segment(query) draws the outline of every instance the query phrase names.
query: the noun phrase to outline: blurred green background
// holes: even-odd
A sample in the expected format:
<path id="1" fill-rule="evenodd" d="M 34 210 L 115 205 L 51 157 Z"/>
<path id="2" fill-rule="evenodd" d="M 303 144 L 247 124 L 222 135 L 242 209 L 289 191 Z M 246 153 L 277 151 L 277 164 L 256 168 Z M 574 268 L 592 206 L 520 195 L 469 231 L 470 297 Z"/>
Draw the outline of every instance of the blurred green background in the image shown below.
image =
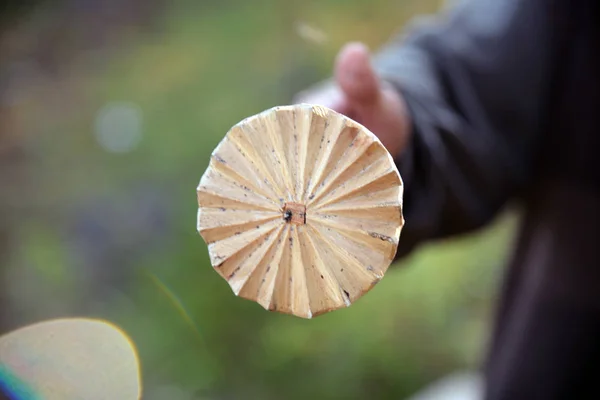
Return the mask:
<path id="1" fill-rule="evenodd" d="M 234 123 L 269 107 L 289 103 L 296 92 L 329 76 L 337 49 L 349 40 L 361 40 L 376 49 L 414 17 L 438 10 L 443 4 L 434 0 L 252 1 L 71 0 L 30 2 L 3 15 L 0 45 L 0 291 L 2 332 L 44 319 L 67 316 L 88 316 L 108 319 L 121 326 L 134 340 L 141 359 L 145 399 L 327 399 L 404 398 L 433 380 L 456 370 L 476 368 L 484 351 L 499 275 L 513 231 L 513 218 L 506 215 L 485 231 L 425 247 L 392 268 L 377 287 L 353 306 L 308 321 L 264 311 L 259 305 L 235 297 L 227 285 L 210 267 L 206 246 L 197 233 L 195 189 L 215 146 Z"/>

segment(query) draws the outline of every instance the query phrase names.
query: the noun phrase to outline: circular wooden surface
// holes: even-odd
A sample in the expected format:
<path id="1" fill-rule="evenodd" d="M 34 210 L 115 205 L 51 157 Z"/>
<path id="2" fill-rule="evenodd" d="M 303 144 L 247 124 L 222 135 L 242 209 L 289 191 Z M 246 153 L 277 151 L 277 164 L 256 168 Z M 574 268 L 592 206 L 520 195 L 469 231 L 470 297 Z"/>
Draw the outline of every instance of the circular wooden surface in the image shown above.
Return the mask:
<path id="1" fill-rule="evenodd" d="M 272 108 L 242 121 L 232 128 L 214 151 L 210 163 L 197 189 L 199 207 L 196 227 L 208 246 L 211 263 L 217 272 L 226 279 L 236 295 L 257 302 L 268 310 L 309 318 L 352 304 L 380 281 L 394 258 L 404 220 L 402 216 L 402 180 L 390 154 L 373 134 L 360 124 L 326 107 L 302 104 Z"/>

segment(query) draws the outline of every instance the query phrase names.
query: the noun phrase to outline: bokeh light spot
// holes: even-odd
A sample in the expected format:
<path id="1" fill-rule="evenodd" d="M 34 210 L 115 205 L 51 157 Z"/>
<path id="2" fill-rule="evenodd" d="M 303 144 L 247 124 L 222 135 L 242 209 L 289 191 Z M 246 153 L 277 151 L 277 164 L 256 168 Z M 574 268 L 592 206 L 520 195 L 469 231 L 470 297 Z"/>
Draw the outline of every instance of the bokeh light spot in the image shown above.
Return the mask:
<path id="1" fill-rule="evenodd" d="M 133 103 L 127 102 L 109 102 L 98 110 L 95 120 L 95 135 L 96 139 L 102 148 L 111 153 L 127 153 L 133 151 L 139 144 L 143 135 L 142 130 L 143 114 L 140 107 Z"/>
<path id="2" fill-rule="evenodd" d="M 79 318 L 45 321 L 16 330 L 0 337 L 0 364 L 3 368 L 0 380 L 4 391 L 13 396 L 12 400 L 32 400 L 40 398 L 47 400 L 105 399 L 138 400 L 141 395 L 141 383 L 139 362 L 135 346 L 126 334 L 119 328 L 105 321 Z"/>

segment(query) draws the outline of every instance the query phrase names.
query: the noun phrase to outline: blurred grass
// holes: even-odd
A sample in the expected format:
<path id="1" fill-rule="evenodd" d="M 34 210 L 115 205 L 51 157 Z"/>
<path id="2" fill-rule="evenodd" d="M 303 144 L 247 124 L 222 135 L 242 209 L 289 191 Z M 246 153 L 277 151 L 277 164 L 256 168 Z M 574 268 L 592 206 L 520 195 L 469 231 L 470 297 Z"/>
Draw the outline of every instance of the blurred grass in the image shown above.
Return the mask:
<path id="1" fill-rule="evenodd" d="M 169 198 L 170 232 L 159 244 L 127 257 L 127 262 L 105 268 L 130 268 L 133 279 L 98 302 L 97 316 L 112 319 L 133 337 L 141 356 L 146 399 L 236 398 L 263 399 L 403 398 L 427 382 L 454 369 L 476 366 L 481 355 L 499 268 L 504 259 L 514 223 L 507 217 L 482 233 L 426 247 L 405 262 L 392 268 L 380 284 L 352 307 L 307 321 L 266 312 L 256 304 L 236 298 L 223 280 L 211 269 L 205 245 L 195 231 L 196 206 L 195 188 L 208 163 L 209 155 L 229 128 L 240 120 L 274 105 L 287 103 L 296 91 L 329 75 L 336 51 L 345 41 L 360 39 L 375 48 L 414 15 L 435 10 L 440 5 L 434 1 L 330 1 L 279 2 L 262 0 L 251 2 L 231 1 L 217 2 L 176 2 L 166 16 L 162 32 L 132 36 L 110 54 L 110 62 L 95 65 L 93 57 L 75 67 L 69 80 L 60 84 L 76 92 L 76 108 L 67 103 L 56 118 L 55 105 L 46 103 L 27 109 L 39 116 L 39 121 L 28 121 L 30 127 L 44 131 L 35 145 L 40 155 L 36 169 L 40 207 L 58 211 L 57 215 L 29 221 L 21 227 L 26 264 L 34 266 L 32 275 L 44 281 L 45 292 L 78 292 L 69 274 L 79 266 L 69 264 L 55 237 L 65 224 L 59 221 L 75 206 L 95 197 L 123 193 L 140 182 L 148 182 Z M 139 148 L 127 155 L 105 154 L 92 137 L 94 115 L 98 108 L 110 101 L 131 101 L 143 109 L 143 140 Z M 326 33 L 328 41 L 320 46 L 301 40 L 294 31 L 295 22 L 307 22 Z M 64 302 L 76 301 L 64 294 Z"/>

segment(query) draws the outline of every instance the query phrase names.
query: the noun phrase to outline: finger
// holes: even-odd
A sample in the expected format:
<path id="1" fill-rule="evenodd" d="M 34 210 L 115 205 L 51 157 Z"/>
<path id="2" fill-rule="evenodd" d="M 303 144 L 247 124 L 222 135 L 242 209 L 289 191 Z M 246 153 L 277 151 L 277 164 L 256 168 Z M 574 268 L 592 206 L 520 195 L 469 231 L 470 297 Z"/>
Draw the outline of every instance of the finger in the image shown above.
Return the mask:
<path id="1" fill-rule="evenodd" d="M 371 64 L 369 50 L 363 43 L 350 43 L 342 48 L 336 60 L 335 71 L 335 77 L 338 84 L 350 103 L 351 107 L 358 107 L 375 104 L 379 101 L 381 94 L 381 90 L 379 81 Z"/>
<path id="2" fill-rule="evenodd" d="M 304 103 L 324 106 L 346 115 L 349 111 L 347 98 L 335 83 L 327 82 L 326 84 L 322 84 L 316 87 L 308 89 L 298 94 L 293 100 L 294 104 Z"/>

